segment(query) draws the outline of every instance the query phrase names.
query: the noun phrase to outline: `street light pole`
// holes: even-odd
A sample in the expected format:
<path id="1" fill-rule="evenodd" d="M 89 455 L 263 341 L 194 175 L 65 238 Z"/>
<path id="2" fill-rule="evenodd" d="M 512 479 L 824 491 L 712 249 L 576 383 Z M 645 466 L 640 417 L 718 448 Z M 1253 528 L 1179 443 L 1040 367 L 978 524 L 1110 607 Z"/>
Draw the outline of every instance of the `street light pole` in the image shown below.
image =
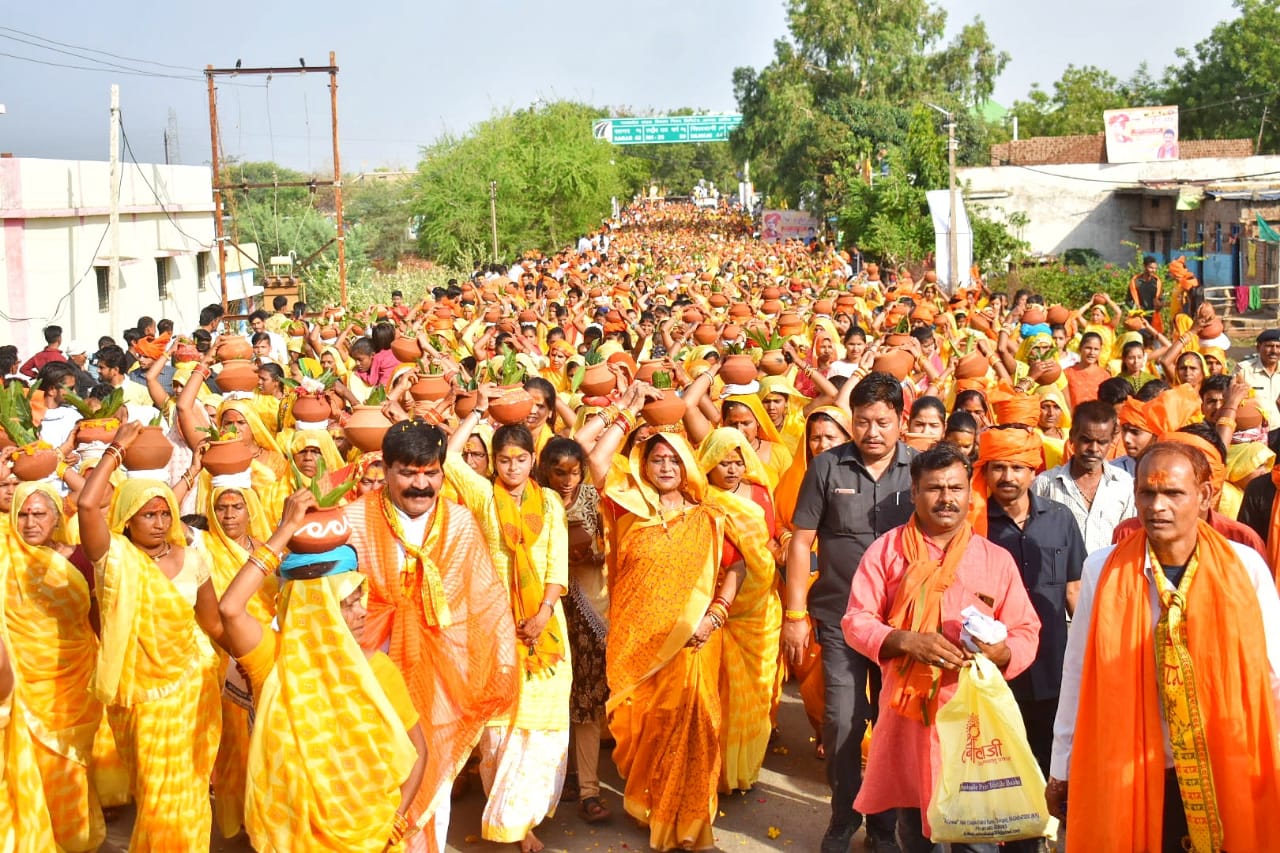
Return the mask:
<path id="1" fill-rule="evenodd" d="M 489 190 L 491 221 L 492 251 L 492 259 L 495 264 L 498 260 L 498 238 L 496 214 L 497 182 L 494 180 L 489 181 Z"/>
<path id="2" fill-rule="evenodd" d="M 961 280 L 958 265 L 957 206 L 956 167 L 956 152 L 958 145 L 955 135 L 956 129 L 955 117 L 953 113 L 929 102 L 928 106 L 942 114 L 947 119 L 948 143 L 949 197 L 948 243 L 948 273 L 946 283 L 950 294 L 954 294 Z"/>

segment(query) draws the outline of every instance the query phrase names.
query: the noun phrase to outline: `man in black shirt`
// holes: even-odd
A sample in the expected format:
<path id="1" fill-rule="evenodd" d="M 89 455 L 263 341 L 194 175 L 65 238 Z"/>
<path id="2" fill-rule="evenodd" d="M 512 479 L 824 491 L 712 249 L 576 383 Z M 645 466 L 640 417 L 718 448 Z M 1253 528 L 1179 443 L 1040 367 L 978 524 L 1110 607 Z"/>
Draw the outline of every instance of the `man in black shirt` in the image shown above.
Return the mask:
<path id="1" fill-rule="evenodd" d="M 847 853 L 862 819 L 852 807 L 861 783 L 861 743 L 867 724 L 874 714 L 875 691 L 868 702 L 869 679 L 878 684 L 878 665 L 852 650 L 843 637 L 840 621 L 846 609 L 854 572 L 868 546 L 879 536 L 906 522 L 912 514 L 910 463 L 916 453 L 898 440 L 904 403 L 901 384 L 889 373 L 871 373 L 856 384 L 850 398 L 853 428 L 852 440 L 815 457 L 810 463 L 793 512 L 795 531 L 788 550 L 782 650 L 790 666 L 798 666 L 810 641 L 808 617 L 812 613 L 822 651 L 825 707 L 823 729 L 827 773 L 832 792 L 832 816 L 821 846 L 822 853 Z M 867 836 L 879 852 L 898 851 L 895 839 L 896 815 L 889 812 L 867 816 Z M 808 593 L 812 546 L 818 544 L 818 578 Z"/>

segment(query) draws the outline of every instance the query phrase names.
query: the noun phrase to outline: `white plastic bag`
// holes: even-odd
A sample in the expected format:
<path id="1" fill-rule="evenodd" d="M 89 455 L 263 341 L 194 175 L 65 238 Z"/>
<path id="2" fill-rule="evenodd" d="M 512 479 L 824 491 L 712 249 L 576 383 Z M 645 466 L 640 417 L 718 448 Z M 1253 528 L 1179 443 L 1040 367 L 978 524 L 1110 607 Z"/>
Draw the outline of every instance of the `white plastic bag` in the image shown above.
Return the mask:
<path id="1" fill-rule="evenodd" d="M 997 666 L 981 654 L 961 671 L 956 694 L 937 713 L 936 723 L 940 748 L 941 772 L 927 812 L 934 842 L 990 842 L 1040 837 L 1044 832 L 1049 819 L 1045 798 L 1045 782 L 1029 745 L 1016 701 Z"/>

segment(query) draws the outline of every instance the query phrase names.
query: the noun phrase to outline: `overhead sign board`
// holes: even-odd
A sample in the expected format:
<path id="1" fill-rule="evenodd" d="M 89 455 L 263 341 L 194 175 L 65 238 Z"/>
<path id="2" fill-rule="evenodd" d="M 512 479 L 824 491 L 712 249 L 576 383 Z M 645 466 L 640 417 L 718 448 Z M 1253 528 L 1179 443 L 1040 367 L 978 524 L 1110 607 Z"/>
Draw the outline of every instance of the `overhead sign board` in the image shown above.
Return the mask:
<path id="1" fill-rule="evenodd" d="M 1179 118 L 1177 106 L 1159 106 L 1155 107 L 1139 107 L 1104 111 L 1107 159 L 1109 163 L 1146 162 L 1179 159 Z"/>
<path id="2" fill-rule="evenodd" d="M 742 114 L 722 114 L 716 115 L 667 116 L 609 118 L 593 121 L 593 137 L 619 145 L 716 142 L 727 141 L 731 132 L 741 124 Z"/>

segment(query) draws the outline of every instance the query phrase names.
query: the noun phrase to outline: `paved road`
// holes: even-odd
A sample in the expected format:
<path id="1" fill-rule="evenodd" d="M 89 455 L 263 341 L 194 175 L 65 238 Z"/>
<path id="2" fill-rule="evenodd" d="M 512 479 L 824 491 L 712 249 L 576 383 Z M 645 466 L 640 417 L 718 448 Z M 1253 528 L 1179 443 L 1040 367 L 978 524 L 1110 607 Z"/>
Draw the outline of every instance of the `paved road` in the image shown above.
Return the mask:
<path id="1" fill-rule="evenodd" d="M 715 833 L 718 848 L 727 853 L 750 853 L 775 850 L 816 851 L 829 816 L 823 763 L 815 759 L 811 733 L 796 691 L 788 684 L 779 713 L 781 736 L 770 749 L 758 784 L 752 792 L 722 798 Z M 572 853 L 631 853 L 648 850 L 648 835 L 621 810 L 621 783 L 607 754 L 600 760 L 606 799 L 615 816 L 609 823 L 591 826 L 578 819 L 576 804 L 566 804 L 536 831 L 548 850 Z M 452 853 L 478 853 L 517 849 L 515 845 L 497 845 L 479 839 L 480 817 L 484 803 L 478 777 L 474 777 L 470 792 L 454 803 L 448 850 Z M 108 839 L 101 853 L 125 853 L 133 816 L 130 810 L 110 825 Z M 245 853 L 252 850 L 244 836 L 227 841 L 216 838 L 209 848 L 216 853 Z M 777 838 L 770 838 L 771 827 L 777 830 Z"/>

